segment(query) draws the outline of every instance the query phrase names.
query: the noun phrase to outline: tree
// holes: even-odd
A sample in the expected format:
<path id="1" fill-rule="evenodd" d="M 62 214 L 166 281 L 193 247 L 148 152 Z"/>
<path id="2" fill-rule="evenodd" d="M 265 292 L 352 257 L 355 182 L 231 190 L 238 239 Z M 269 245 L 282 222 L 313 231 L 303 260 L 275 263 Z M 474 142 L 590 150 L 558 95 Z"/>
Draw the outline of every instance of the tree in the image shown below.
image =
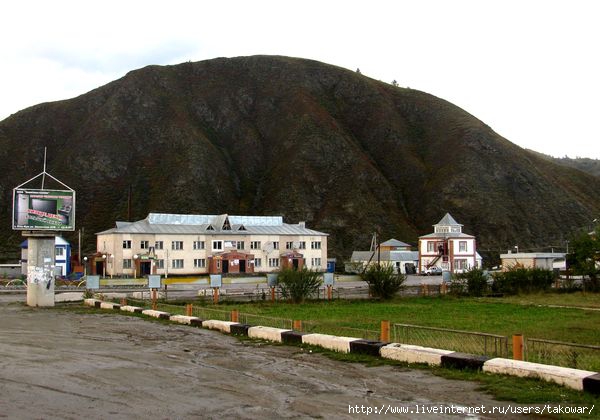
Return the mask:
<path id="1" fill-rule="evenodd" d="M 570 252 L 567 256 L 567 265 L 573 275 L 580 275 L 584 277 L 584 288 L 593 291 L 600 291 L 600 226 L 592 233 L 584 232 L 574 237 L 570 242 Z"/>
<path id="2" fill-rule="evenodd" d="M 366 270 L 362 272 L 360 276 L 362 280 L 368 283 L 371 295 L 383 299 L 391 299 L 401 288 L 407 276 L 395 271 L 393 266 L 388 264 L 370 264 Z"/>
<path id="3" fill-rule="evenodd" d="M 322 276 L 320 272 L 314 271 L 304 267 L 300 270 L 296 270 L 291 268 L 281 270 L 278 276 L 277 282 L 277 286 L 283 298 L 288 299 L 295 303 L 300 303 L 317 292 L 322 283 Z"/>
<path id="4" fill-rule="evenodd" d="M 396 87 L 398 87 L 398 82 L 394 79 L 391 84 Z"/>

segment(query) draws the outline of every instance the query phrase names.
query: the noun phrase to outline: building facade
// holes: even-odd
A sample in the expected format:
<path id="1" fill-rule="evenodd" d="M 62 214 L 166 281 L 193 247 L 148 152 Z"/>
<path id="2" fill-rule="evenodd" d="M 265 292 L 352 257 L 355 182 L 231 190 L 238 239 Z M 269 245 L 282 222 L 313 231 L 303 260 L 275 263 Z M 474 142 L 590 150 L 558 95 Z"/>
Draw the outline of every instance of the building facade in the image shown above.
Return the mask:
<path id="1" fill-rule="evenodd" d="M 448 212 L 437 224 L 433 225 L 435 232 L 419 237 L 419 272 L 423 273 L 429 268 L 435 266 L 439 267 L 442 271 L 449 271 L 455 273 L 460 273 L 475 267 L 481 267 L 481 256 L 477 253 L 475 237 L 462 232 L 463 225 L 459 224 Z"/>
<path id="2" fill-rule="evenodd" d="M 559 269 L 566 269 L 565 259 L 566 255 L 565 253 L 513 253 L 509 250 L 508 253 L 500 255 L 502 267 L 502 271 L 507 271 L 514 267 L 521 268 L 539 268 L 548 270 Z"/>
<path id="3" fill-rule="evenodd" d="M 384 242 L 379 245 L 379 251 L 353 251 L 349 264 L 346 264 L 346 271 L 358 273 L 369 265 L 378 263 L 393 266 L 396 272 L 404 274 L 413 274 L 417 272 L 418 258 L 418 252 L 412 251 L 410 245 L 395 239 L 391 239 Z"/>
<path id="4" fill-rule="evenodd" d="M 306 228 L 305 223 L 285 224 L 281 216 L 186 215 L 150 213 L 146 219 L 134 222 L 117 222 L 115 228 L 97 233 L 97 252 L 90 259 L 88 268 L 92 274 L 141 277 L 149 274 L 170 275 L 182 275 L 260 273 L 277 271 L 283 268 L 300 268 L 305 267 L 324 272 L 327 265 L 327 234 Z"/>

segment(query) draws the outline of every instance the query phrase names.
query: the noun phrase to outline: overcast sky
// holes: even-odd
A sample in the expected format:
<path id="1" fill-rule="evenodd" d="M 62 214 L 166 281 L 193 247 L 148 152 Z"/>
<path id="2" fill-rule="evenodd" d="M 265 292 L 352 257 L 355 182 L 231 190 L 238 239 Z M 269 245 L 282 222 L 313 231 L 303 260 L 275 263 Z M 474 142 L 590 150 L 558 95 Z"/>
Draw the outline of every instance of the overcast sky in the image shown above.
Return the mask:
<path id="1" fill-rule="evenodd" d="M 600 158 L 600 0 L 532 1 L 495 0 L 297 1 L 189 1 L 67 0 L 3 2 L 0 17 L 0 55 L 2 59 L 0 83 L 0 120 L 24 108 L 43 102 L 74 97 L 121 77 L 131 70 L 153 64 L 162 65 L 224 57 L 269 54 L 309 58 L 355 70 L 359 67 L 363 74 L 387 82 L 397 80 L 400 86 L 421 90 L 450 101 L 477 117 L 513 143 L 555 156 Z"/>

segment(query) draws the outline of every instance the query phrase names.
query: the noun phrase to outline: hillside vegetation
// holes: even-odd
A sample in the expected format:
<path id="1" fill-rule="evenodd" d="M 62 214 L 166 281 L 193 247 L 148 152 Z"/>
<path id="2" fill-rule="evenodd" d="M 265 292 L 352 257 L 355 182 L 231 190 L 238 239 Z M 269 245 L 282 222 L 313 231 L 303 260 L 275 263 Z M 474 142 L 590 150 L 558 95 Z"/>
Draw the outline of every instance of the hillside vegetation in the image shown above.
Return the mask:
<path id="1" fill-rule="evenodd" d="M 22 236 L 10 230 L 12 188 L 42 171 L 43 147 L 48 146 L 48 171 L 77 191 L 77 225 L 84 228 L 84 250 L 95 250 L 95 233 L 113 226 L 115 221 L 128 219 L 128 190 L 132 191 L 131 219 L 138 220 L 151 212 L 283 215 L 288 222 L 306 221 L 308 227 L 330 233 L 331 255 L 347 259 L 353 249 L 367 249 L 373 231 L 378 230 L 382 238 L 396 238 L 413 243 L 448 211 L 465 226 L 464 231 L 477 236 L 480 248 L 556 243 L 600 214 L 600 180 L 593 176 L 556 164 L 524 150 L 502 138 L 481 121 L 451 103 L 423 92 L 392 86 L 357 73 L 315 61 L 273 56 L 226 58 L 169 66 L 151 66 L 130 72 L 122 78 L 76 98 L 27 108 L 0 122 L 0 221 L 3 253 L 14 253 Z"/>

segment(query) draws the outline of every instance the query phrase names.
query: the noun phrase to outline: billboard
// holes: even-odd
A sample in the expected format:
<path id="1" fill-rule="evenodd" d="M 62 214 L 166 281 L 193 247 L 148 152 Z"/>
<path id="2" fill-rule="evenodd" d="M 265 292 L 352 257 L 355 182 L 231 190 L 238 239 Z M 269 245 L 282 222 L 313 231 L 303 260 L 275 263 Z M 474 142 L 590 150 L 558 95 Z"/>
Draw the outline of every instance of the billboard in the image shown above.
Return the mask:
<path id="1" fill-rule="evenodd" d="M 26 189 L 16 187 L 13 191 L 13 229 L 18 230 L 46 230 L 73 231 L 75 228 L 75 192 L 71 190 Z"/>

